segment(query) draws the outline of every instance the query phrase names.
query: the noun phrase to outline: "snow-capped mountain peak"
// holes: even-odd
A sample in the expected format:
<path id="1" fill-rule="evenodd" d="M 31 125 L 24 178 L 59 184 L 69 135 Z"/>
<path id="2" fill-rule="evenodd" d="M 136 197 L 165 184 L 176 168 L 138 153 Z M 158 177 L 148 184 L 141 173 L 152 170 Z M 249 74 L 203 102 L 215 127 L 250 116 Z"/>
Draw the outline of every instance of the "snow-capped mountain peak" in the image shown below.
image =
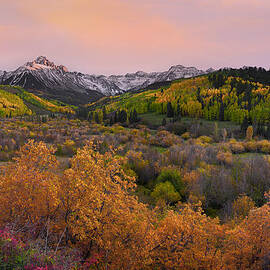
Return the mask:
<path id="1" fill-rule="evenodd" d="M 181 70 L 186 67 L 182 66 L 184 65 L 176 65 L 172 66 L 169 70 L 170 71 Z"/>
<path id="2" fill-rule="evenodd" d="M 64 72 L 68 72 L 68 69 L 64 66 L 62 65 L 58 66 L 54 64 L 55 63 L 50 61 L 44 56 L 40 56 L 35 59 L 35 60 L 31 62 L 27 62 L 25 65 L 26 68 L 30 70 L 50 69 L 58 70 Z"/>

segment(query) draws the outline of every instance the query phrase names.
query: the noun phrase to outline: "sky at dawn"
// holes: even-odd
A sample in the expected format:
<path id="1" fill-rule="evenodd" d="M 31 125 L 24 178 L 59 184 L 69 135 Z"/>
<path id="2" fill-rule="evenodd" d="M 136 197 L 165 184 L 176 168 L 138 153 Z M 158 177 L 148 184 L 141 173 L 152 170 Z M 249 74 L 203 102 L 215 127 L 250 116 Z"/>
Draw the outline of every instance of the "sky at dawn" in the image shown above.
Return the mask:
<path id="1" fill-rule="evenodd" d="M 1 37 L 0 48 L 0 70 L 12 70 L 28 61 L 35 59 L 38 55 L 43 55 L 57 64 L 65 64 L 70 71 L 80 71 L 85 73 L 104 74 L 123 74 L 139 70 L 150 71 L 160 71 L 168 69 L 172 65 L 181 64 L 185 66 L 195 66 L 202 69 L 226 67 L 255 66 L 262 66 L 269 69 L 270 65 L 270 0 L 265 0 L 0 0 L 0 33 Z"/>

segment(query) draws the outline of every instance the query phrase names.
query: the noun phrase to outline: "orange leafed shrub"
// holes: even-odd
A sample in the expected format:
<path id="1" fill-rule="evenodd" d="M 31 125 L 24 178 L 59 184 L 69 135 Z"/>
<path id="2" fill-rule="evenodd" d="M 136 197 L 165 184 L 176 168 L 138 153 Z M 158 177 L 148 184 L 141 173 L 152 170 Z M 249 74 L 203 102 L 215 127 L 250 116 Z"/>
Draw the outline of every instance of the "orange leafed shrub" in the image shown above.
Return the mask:
<path id="1" fill-rule="evenodd" d="M 55 213 L 60 202 L 58 196 L 59 188 L 60 188 L 55 168 L 57 168 L 58 163 L 54 155 L 55 149 L 49 148 L 43 143 L 34 143 L 33 141 L 29 141 L 29 143 L 22 147 L 17 158 L 5 168 L 5 174 L 0 176 L 0 225 L 11 222 L 18 226 L 22 226 L 25 224 L 31 225 L 39 223 L 46 223 L 50 217 L 50 219 L 55 218 Z"/>
<path id="2" fill-rule="evenodd" d="M 154 265 L 159 269 L 219 269 L 221 261 L 220 259 L 221 255 L 219 247 L 223 237 L 223 233 L 222 226 L 218 225 L 218 220 L 213 220 L 207 217 L 199 211 L 194 211 L 188 206 L 182 210 L 180 214 L 172 211 L 168 212 L 167 216 L 161 221 L 155 233 L 155 241 L 151 253 L 151 257 Z"/>
<path id="3" fill-rule="evenodd" d="M 258 143 L 254 141 L 247 141 L 249 142 L 244 142 L 244 146 L 246 150 L 246 151 L 251 152 L 256 152 L 258 149 Z"/>
<path id="4" fill-rule="evenodd" d="M 176 144 L 181 144 L 182 141 L 181 140 L 179 137 L 165 130 L 161 130 L 160 132 L 159 130 L 154 141 L 154 144 L 159 145 L 165 147 L 169 147 Z"/>
<path id="5" fill-rule="evenodd" d="M 225 269 L 233 270 L 240 269 L 252 269 L 256 270 L 263 269 L 268 269 L 269 265 L 270 258 L 269 254 L 270 248 L 270 205 L 267 204 L 262 207 L 257 209 L 251 210 L 248 217 L 238 226 L 234 229 L 227 232 L 227 239 L 225 243 L 224 252 Z"/>
<path id="6" fill-rule="evenodd" d="M 258 149 L 262 152 L 265 153 L 270 154 L 270 142 L 267 140 L 264 140 L 257 142 Z"/>
<path id="7" fill-rule="evenodd" d="M 222 163 L 224 164 L 231 165 L 232 165 L 233 161 L 233 157 L 231 152 L 220 152 L 222 151 L 218 152 L 217 156 L 217 160 Z"/>
<path id="8" fill-rule="evenodd" d="M 233 153 L 241 153 L 245 152 L 245 149 L 242 143 L 240 142 L 235 141 L 237 140 L 230 140 L 229 144 L 230 148 Z"/>

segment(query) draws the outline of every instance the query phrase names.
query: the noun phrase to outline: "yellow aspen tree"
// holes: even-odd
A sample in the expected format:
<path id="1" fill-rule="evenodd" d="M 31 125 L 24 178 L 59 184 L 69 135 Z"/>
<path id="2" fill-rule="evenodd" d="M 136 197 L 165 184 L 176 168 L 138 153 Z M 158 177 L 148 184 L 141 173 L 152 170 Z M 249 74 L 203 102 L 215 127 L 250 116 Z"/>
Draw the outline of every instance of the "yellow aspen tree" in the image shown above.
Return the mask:
<path id="1" fill-rule="evenodd" d="M 251 141 L 253 136 L 253 127 L 251 126 L 249 126 L 246 131 L 246 139 L 249 141 Z"/>

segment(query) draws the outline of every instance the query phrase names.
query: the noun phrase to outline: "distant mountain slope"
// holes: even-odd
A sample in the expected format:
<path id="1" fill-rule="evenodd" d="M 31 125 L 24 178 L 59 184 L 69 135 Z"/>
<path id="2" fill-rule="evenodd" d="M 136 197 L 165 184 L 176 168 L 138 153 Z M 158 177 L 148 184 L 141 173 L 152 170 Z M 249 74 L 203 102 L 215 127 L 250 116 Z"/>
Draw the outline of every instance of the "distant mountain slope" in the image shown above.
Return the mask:
<path id="1" fill-rule="evenodd" d="M 193 67 L 186 67 L 179 65 L 171 67 L 168 71 L 162 72 L 156 72 L 148 73 L 141 71 L 134 73 L 129 73 L 125 75 L 114 75 L 108 76 L 83 74 L 79 72 L 69 72 L 65 66 L 61 65 L 57 66 L 42 55 L 35 60 L 26 64 L 11 72 L 0 72 L 0 84 L 17 85 L 46 97 L 60 100 L 70 104 L 85 104 L 97 100 L 105 95 L 106 96 L 115 95 L 130 91 L 144 88 L 154 83 L 170 81 L 181 78 L 188 78 L 212 72 L 212 70 L 205 71 L 199 70 Z"/>
<path id="2" fill-rule="evenodd" d="M 168 71 L 162 72 L 156 72 L 148 73 L 141 71 L 134 73 L 129 73 L 125 75 L 116 76 L 114 75 L 107 77 L 107 79 L 114 82 L 118 87 L 124 91 L 137 90 L 144 88 L 152 84 L 160 82 L 172 81 L 177 79 L 184 78 L 188 78 L 197 76 L 209 73 L 206 71 L 199 70 L 194 67 L 185 67 L 181 65 L 177 65 L 171 67 Z"/>
<path id="3" fill-rule="evenodd" d="M 70 106 L 56 101 L 50 101 L 39 97 L 35 95 L 24 90 L 23 88 L 16 86 L 0 85 L 0 117 L 19 116 L 23 115 L 42 114 L 47 114 L 51 112 L 58 113 L 74 113 L 74 109 Z"/>

